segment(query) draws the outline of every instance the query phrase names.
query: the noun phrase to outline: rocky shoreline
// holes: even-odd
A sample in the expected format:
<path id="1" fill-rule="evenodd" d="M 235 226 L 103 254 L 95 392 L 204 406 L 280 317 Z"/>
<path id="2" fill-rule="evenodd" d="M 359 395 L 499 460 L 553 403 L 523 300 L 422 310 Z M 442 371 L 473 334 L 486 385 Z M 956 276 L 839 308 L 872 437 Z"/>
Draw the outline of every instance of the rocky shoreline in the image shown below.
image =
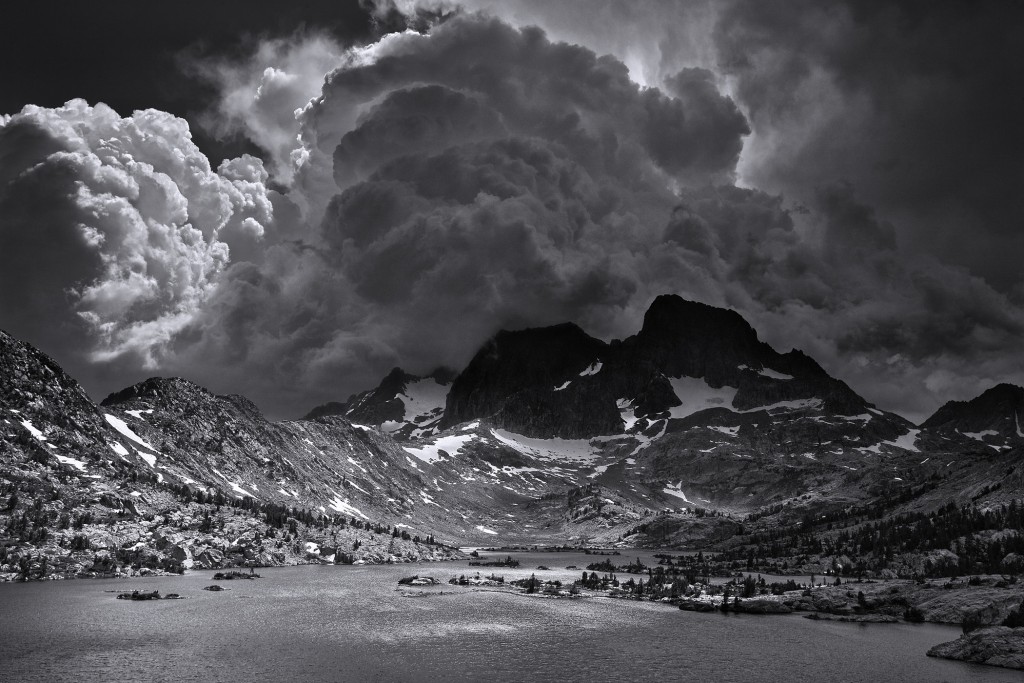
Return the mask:
<path id="1" fill-rule="evenodd" d="M 997 626 L 981 629 L 965 634 L 957 640 L 938 645 L 928 650 L 928 656 L 1020 670 L 1024 670 L 1024 628 L 1020 627 L 1015 628 Z"/>

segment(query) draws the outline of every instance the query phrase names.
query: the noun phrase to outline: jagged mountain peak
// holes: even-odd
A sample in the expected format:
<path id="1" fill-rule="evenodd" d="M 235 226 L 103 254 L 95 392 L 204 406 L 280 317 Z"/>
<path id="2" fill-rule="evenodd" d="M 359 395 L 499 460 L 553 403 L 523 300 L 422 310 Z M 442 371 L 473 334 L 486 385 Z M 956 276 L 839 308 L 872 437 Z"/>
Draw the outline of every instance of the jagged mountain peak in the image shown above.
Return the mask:
<path id="1" fill-rule="evenodd" d="M 976 397 L 966 401 L 949 401 L 920 425 L 923 429 L 949 434 L 958 433 L 997 449 L 1007 448 L 1024 442 L 1024 388 L 1009 383 L 1002 383 L 988 389 Z"/>
<path id="2" fill-rule="evenodd" d="M 503 425 L 537 435 L 579 436 L 593 432 L 610 434 L 622 426 L 613 403 L 604 402 L 596 414 L 580 415 L 576 412 L 588 402 L 578 391 L 580 385 L 560 394 L 551 393 L 569 388 L 573 380 L 586 373 L 595 374 L 610 353 L 608 344 L 589 335 L 572 322 L 552 326 L 511 331 L 503 330 L 486 342 L 452 384 L 441 425 L 446 428 L 480 417 L 495 417 Z"/>
<path id="3" fill-rule="evenodd" d="M 643 326 L 636 335 L 610 345 L 592 337 L 574 324 L 499 333 L 484 345 L 453 384 L 442 425 L 447 428 L 476 418 L 487 418 L 504 427 L 535 437 L 556 436 L 574 438 L 620 433 L 639 418 L 654 420 L 682 417 L 716 406 L 744 413 L 764 407 L 811 409 L 842 415 L 863 415 L 871 406 L 844 383 L 829 376 L 814 360 L 796 349 L 782 355 L 760 340 L 755 330 L 738 312 L 688 300 L 676 295 L 657 296 L 645 315 Z"/>
<path id="4" fill-rule="evenodd" d="M 401 439 L 435 433 L 442 414 L 449 386 L 455 373 L 448 368 L 438 367 L 425 377 L 411 374 L 396 366 L 382 380 L 376 388 L 352 396 L 345 402 L 329 402 L 316 407 L 303 418 L 309 420 L 340 414 L 355 423 L 379 426 L 394 437 Z"/>

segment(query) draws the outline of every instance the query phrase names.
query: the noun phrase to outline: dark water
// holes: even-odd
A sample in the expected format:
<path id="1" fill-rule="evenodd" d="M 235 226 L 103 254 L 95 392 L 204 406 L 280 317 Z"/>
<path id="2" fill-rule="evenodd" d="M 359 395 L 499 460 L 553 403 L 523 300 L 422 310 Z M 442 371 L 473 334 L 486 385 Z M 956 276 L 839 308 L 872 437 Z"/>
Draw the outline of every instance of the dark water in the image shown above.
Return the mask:
<path id="1" fill-rule="evenodd" d="M 474 571 L 463 562 L 440 565 L 381 567 L 303 567 L 261 570 L 262 580 L 223 583 L 232 590 L 215 594 L 200 589 L 213 583 L 209 571 L 178 577 L 124 581 L 72 581 L 37 584 L 0 584 L 0 680 L 7 681 L 447 681 L 611 681 L 615 680 L 662 681 L 1006 681 L 1023 679 L 1009 671 L 926 658 L 929 646 L 957 637 L 960 629 L 931 625 L 860 625 L 809 621 L 798 616 L 766 617 L 688 613 L 659 605 L 598 598 L 572 601 L 443 587 L 427 589 L 428 597 L 408 597 L 395 588 L 398 577 L 418 572 L 442 579 Z M 576 576 L 564 566 L 586 562 L 585 556 L 529 556 L 520 570 L 495 570 L 509 578 L 529 575 L 540 564 L 563 569 L 542 575 Z M 188 600 L 135 603 L 116 600 L 111 590 L 122 588 L 182 593 Z"/>

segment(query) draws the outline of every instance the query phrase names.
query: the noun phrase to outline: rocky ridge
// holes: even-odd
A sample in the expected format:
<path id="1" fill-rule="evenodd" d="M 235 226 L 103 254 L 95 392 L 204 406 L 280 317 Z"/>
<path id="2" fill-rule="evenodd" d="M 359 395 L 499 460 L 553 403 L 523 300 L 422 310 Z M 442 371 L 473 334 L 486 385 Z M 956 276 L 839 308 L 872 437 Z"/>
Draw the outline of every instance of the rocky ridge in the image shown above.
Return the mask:
<path id="1" fill-rule="evenodd" d="M 187 564 L 318 561 L 306 541 L 353 561 L 444 555 L 427 537 L 451 543 L 589 543 L 620 546 L 714 548 L 742 558 L 751 542 L 764 567 L 784 564 L 759 539 L 797 527 L 818 533 L 785 540 L 790 565 L 827 563 L 833 520 L 854 531 L 878 517 L 944 511 L 941 518 L 908 517 L 908 524 L 945 523 L 951 499 L 976 511 L 997 509 L 1019 498 L 1024 485 L 1016 448 L 993 448 L 964 433 L 919 427 L 869 404 L 799 351 L 780 354 L 764 343 L 738 314 L 671 297 L 658 297 L 638 334 L 618 343 L 595 340 L 573 325 L 498 334 L 449 385 L 443 372 L 424 379 L 395 369 L 377 388 L 346 401 L 345 414 L 271 423 L 243 396 L 219 396 L 181 378 L 152 378 L 115 393 L 96 406 L 56 363 L 30 346 L 3 335 L 0 393 L 0 497 L 13 499 L 1 513 L 8 571 L 41 547 L 65 555 L 103 547 L 119 566 L 180 568 Z M 909 544 L 897 557 L 875 553 L 867 567 L 903 575 L 992 565 L 1021 551 L 1017 529 L 996 530 L 979 518 L 976 536 L 919 551 Z M 396 556 L 371 537 L 387 535 L 387 546 L 412 544 Z M 948 553 L 951 561 L 921 564 L 930 552 Z M 207 543 L 208 529 L 222 522 L 228 531 Z"/>
<path id="2" fill-rule="evenodd" d="M 962 440 L 968 438 L 998 451 L 1024 445 L 1024 426 L 1021 421 L 1024 414 L 1024 388 L 1003 383 L 989 389 L 970 401 L 950 401 L 941 407 L 921 425 L 922 428 L 947 438 Z"/>

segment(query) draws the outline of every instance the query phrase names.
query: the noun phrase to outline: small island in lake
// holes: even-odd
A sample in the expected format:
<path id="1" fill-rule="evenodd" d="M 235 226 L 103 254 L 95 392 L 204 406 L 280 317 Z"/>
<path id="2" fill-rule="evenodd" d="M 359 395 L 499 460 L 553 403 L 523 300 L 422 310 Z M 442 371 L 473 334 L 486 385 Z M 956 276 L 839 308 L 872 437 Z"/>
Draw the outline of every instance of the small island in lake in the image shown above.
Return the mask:
<path id="1" fill-rule="evenodd" d="M 218 572 L 213 575 L 213 580 L 227 580 L 244 579 L 248 580 L 261 578 L 261 576 L 251 570 L 248 572 L 242 572 L 237 570 L 225 572 Z"/>
<path id="2" fill-rule="evenodd" d="M 156 590 L 149 592 L 135 590 L 131 592 L 125 592 L 117 594 L 117 599 L 122 600 L 138 601 L 161 600 L 178 600 L 184 598 L 176 593 L 169 593 L 161 597 L 160 591 Z"/>

